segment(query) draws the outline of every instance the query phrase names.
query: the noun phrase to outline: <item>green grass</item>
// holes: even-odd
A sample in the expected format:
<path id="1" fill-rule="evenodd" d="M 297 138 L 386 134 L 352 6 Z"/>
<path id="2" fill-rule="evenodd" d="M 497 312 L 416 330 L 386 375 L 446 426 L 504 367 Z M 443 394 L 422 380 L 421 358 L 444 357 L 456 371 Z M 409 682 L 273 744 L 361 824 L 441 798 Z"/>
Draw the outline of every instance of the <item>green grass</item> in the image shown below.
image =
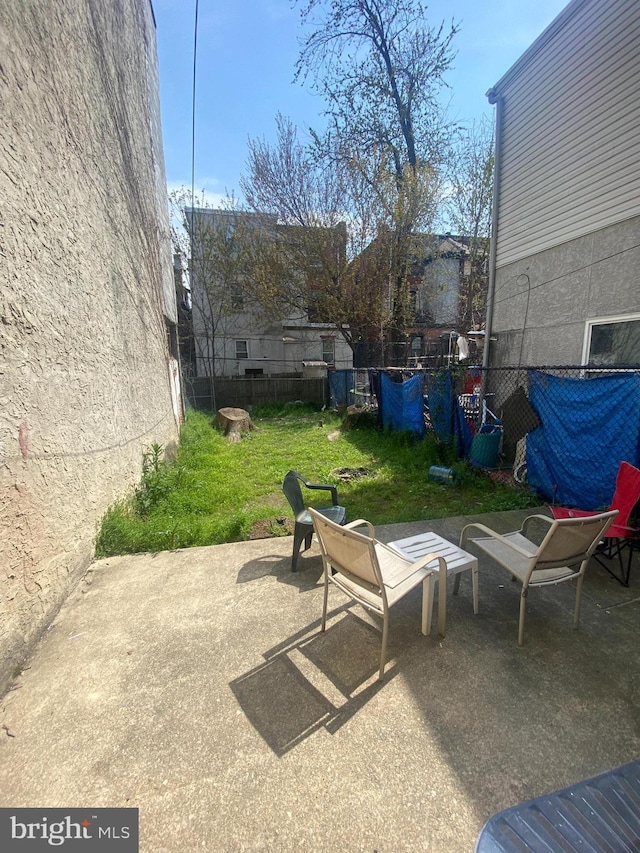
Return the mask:
<path id="1" fill-rule="evenodd" d="M 273 535 L 286 533 L 286 527 L 277 519 L 289 519 L 293 516 L 280 487 L 285 473 L 293 467 L 313 482 L 337 483 L 341 503 L 347 507 L 349 518 L 365 517 L 376 525 L 535 506 L 539 501 L 525 490 L 493 483 L 485 474 L 470 469 L 465 463 L 456 461 L 452 450 L 430 437 L 418 441 L 408 434 L 379 431 L 371 423 L 348 429 L 342 428 L 342 418 L 333 412 L 318 412 L 297 403 L 253 411 L 252 416 L 256 429 L 233 445 L 213 424 L 213 416 L 191 411 L 183 427 L 175 464 L 159 463 L 157 447 L 147 452 L 142 480 L 133 497 L 111 507 L 103 518 L 96 545 L 97 556 L 162 550 L 246 540 L 256 526 Z M 435 464 L 453 466 L 461 480 L 454 486 L 430 482 L 427 469 Z M 371 475 L 342 483 L 333 472 L 341 468 L 367 468 Z"/>

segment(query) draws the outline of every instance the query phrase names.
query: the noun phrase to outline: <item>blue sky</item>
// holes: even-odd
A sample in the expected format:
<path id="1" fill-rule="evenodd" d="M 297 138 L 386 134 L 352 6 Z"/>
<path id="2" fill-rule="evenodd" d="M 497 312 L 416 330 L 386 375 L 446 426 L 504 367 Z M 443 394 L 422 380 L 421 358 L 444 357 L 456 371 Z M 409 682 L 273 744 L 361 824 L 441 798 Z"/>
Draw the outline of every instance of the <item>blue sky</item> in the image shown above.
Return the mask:
<path id="1" fill-rule="evenodd" d="M 199 0 L 196 92 L 195 193 L 204 189 L 213 203 L 228 191 L 239 195 L 239 178 L 245 169 L 248 137 L 274 139 L 276 113 L 290 117 L 303 132 L 309 127 L 322 127 L 321 102 L 300 85 L 292 82 L 301 34 L 298 10 L 292 9 L 290 0 Z M 567 0 L 431 0 L 426 16 L 431 27 L 454 20 L 461 26 L 453 44 L 458 54 L 446 79 L 450 89 L 446 92 L 451 116 L 464 123 L 492 115 L 485 94 L 567 4 Z M 169 188 L 191 185 L 193 52 L 195 0 L 152 0 L 156 20 L 165 162 Z"/>

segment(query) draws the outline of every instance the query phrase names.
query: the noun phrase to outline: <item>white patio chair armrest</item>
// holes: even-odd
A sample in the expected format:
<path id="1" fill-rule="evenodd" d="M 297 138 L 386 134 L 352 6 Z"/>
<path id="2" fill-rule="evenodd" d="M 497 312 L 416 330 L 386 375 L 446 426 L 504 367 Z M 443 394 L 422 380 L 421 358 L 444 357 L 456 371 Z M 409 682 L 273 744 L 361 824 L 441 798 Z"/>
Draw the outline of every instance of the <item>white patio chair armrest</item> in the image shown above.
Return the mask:
<path id="1" fill-rule="evenodd" d="M 435 553 L 429 553 L 414 563 L 415 570 L 426 568 L 428 564 L 436 560 L 438 561 L 438 571 L 442 575 L 443 570 L 446 579 L 447 565 L 445 560 L 442 556 Z"/>
<path id="2" fill-rule="evenodd" d="M 545 522 L 551 526 L 556 520 L 555 518 L 548 516 L 540 514 L 532 514 L 524 519 L 521 528 L 521 532 L 524 533 L 528 526 L 530 521 L 541 521 Z"/>
<path id="3" fill-rule="evenodd" d="M 364 519 L 357 519 L 342 526 L 346 529 L 352 529 L 356 527 L 367 526 L 367 534 L 365 534 L 371 538 L 375 538 L 375 526 L 368 521 Z"/>
<path id="4" fill-rule="evenodd" d="M 475 522 L 467 525 L 462 529 L 459 543 L 459 547 L 463 548 L 469 537 L 468 531 L 475 529 L 479 530 L 492 536 L 497 535 L 494 531 L 482 523 Z"/>
<path id="5" fill-rule="evenodd" d="M 530 552 L 522 548 L 504 536 L 500 534 L 483 524 L 479 523 L 471 523 L 463 528 L 460 539 L 460 547 L 464 548 L 468 538 L 468 530 L 475 528 L 487 534 L 491 538 L 497 539 L 513 550 L 530 560 L 533 556 Z"/>

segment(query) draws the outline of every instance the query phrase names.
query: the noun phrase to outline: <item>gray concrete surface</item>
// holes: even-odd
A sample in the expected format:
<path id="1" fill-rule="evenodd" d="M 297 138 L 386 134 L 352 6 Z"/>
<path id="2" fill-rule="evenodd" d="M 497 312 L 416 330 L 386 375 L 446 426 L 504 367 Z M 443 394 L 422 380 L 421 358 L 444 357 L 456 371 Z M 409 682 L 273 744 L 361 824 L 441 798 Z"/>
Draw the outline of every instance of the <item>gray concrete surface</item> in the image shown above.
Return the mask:
<path id="1" fill-rule="evenodd" d="M 449 596 L 447 638 L 420 635 L 420 590 L 416 590 L 392 611 L 388 674 L 382 685 L 376 679 L 380 637 L 372 620 L 331 589 L 329 630 L 318 633 L 322 604 L 321 562 L 316 544 L 300 559 L 300 572 L 290 573 L 291 537 L 97 561 L 66 603 L 29 663 L 0 703 L 0 805 L 15 807 L 139 807 L 141 851 L 350 851 L 459 853 L 472 850 L 484 822 L 496 811 L 638 758 L 640 743 L 638 627 L 640 620 L 640 565 L 635 565 L 630 589 L 624 589 L 594 562 L 586 575 L 580 631 L 572 630 L 573 586 L 531 592 L 524 648 L 516 647 L 519 589 L 502 569 L 480 559 L 480 614 L 472 615 L 470 578 L 463 576 L 459 597 Z M 464 517 L 380 528 L 380 538 L 389 541 L 430 528 L 456 542 Z M 503 531 L 517 527 L 524 511 L 477 517 Z"/>

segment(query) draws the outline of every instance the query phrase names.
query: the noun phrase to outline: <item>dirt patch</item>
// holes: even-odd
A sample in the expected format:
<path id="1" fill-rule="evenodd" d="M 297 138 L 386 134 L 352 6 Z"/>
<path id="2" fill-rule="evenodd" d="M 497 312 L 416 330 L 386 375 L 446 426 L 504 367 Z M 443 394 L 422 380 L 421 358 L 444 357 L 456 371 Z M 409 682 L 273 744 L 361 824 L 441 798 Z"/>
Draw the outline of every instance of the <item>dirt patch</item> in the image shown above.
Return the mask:
<path id="1" fill-rule="evenodd" d="M 293 534 L 294 524 L 294 520 L 289 518 L 279 516 L 271 518 L 261 519 L 253 523 L 250 530 L 249 535 L 250 540 L 279 537 Z"/>
<path id="2" fill-rule="evenodd" d="M 344 481 L 359 479 L 366 477 L 374 476 L 374 472 L 372 470 L 365 467 L 361 467 L 357 468 L 342 468 L 334 469 L 331 473 L 336 477 Z"/>
<path id="3" fill-rule="evenodd" d="M 503 485 L 512 486 L 516 485 L 511 468 L 506 470 L 488 470 L 486 472 L 491 480 L 495 483 Z"/>

